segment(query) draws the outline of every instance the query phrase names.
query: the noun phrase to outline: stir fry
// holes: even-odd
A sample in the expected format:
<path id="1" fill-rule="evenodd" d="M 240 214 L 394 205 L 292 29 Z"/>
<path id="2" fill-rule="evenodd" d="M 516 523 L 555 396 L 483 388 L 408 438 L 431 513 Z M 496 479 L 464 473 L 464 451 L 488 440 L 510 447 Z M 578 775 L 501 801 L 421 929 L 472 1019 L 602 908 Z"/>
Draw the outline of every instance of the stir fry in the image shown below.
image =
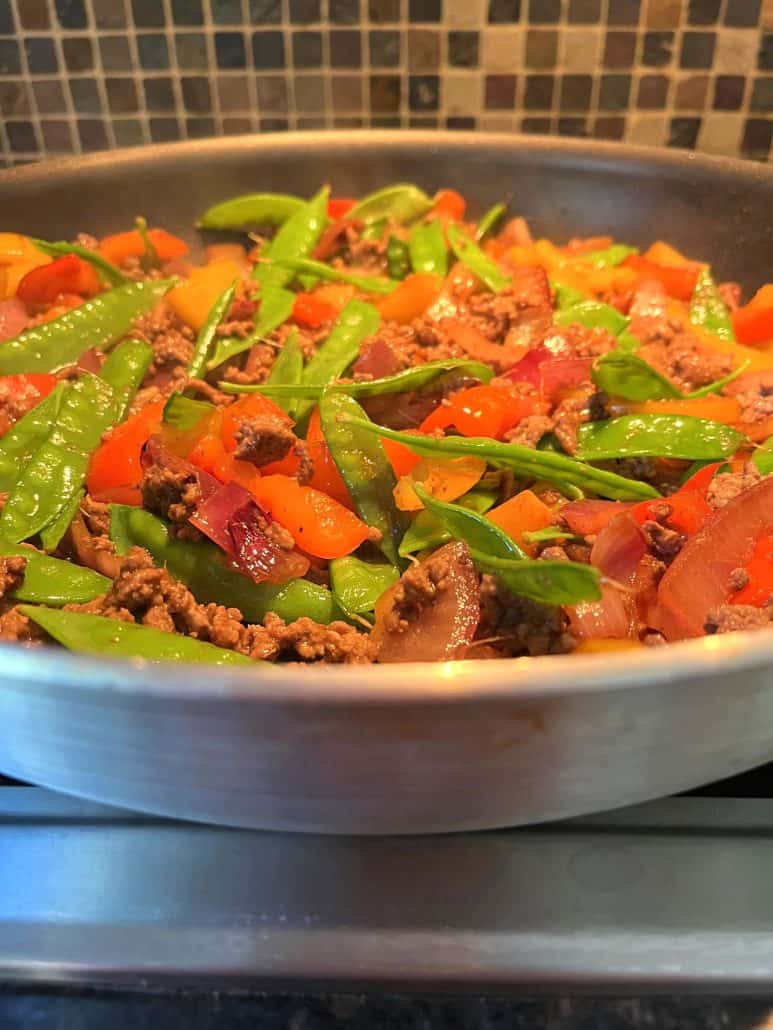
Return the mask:
<path id="1" fill-rule="evenodd" d="M 139 218 L 133 228 L 100 239 L 80 234 L 72 244 L 0 232 L 0 639 L 30 646 L 52 643 L 91 654 L 225 664 L 444 661 L 636 648 L 772 624 L 773 604 L 773 284 L 764 285 L 744 304 L 738 284 L 716 281 L 710 265 L 659 240 L 643 251 L 605 235 L 557 242 L 533 237 L 528 223 L 501 203 L 475 218 L 460 193 L 396 183 L 357 199 L 331 196 L 326 186 L 310 198 L 263 192 L 226 200 L 203 213 L 198 224 L 204 246 L 196 258 L 184 240 Z"/>

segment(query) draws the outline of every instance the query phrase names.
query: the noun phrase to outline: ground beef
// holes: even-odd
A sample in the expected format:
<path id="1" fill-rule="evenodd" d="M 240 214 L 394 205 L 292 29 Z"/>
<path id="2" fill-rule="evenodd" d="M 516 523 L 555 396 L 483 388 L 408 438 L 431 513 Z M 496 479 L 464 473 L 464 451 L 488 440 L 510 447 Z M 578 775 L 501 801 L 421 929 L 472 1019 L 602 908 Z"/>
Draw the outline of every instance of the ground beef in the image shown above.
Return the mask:
<path id="1" fill-rule="evenodd" d="M 547 331 L 552 321 L 552 302 L 550 289 L 546 273 L 542 268 L 519 267 L 514 269 L 512 284 L 498 293 L 484 292 L 473 294 L 469 299 L 467 307 L 468 322 L 488 339 L 506 346 L 532 346 L 536 339 Z"/>
<path id="2" fill-rule="evenodd" d="M 295 447 L 295 452 L 299 460 L 299 468 L 295 475 L 297 482 L 301 485 L 306 485 L 310 483 L 314 472 L 313 460 L 305 442 L 301 440 L 296 440 Z"/>
<path id="3" fill-rule="evenodd" d="M 481 618 L 476 636 L 479 641 L 495 649 L 500 657 L 524 655 L 562 654 L 572 650 L 577 641 L 567 632 L 568 621 L 560 608 L 548 607 L 514 595 L 502 588 L 494 577 L 485 574 L 481 582 Z M 474 643 L 471 656 L 476 654 Z"/>
<path id="4" fill-rule="evenodd" d="M 306 662 L 323 661 L 329 663 L 359 664 L 372 662 L 374 658 L 374 649 L 369 635 L 361 633 L 343 621 L 336 621 L 326 626 L 304 617 L 287 624 L 272 612 L 265 616 L 263 627 L 248 627 L 252 632 L 252 646 L 250 651 L 251 657 L 294 659 Z"/>
<path id="5" fill-rule="evenodd" d="M 142 264 L 142 259 L 135 256 L 124 258 L 120 265 L 120 269 L 128 279 L 139 282 L 150 280 L 157 280 L 162 278 L 162 272 L 159 268 L 155 267 L 145 270 Z"/>
<path id="6" fill-rule="evenodd" d="M 551 432 L 554 426 L 554 421 L 551 417 L 544 415 L 532 415 L 522 419 L 514 429 L 508 431 L 503 435 L 506 441 L 530 447 L 535 448 L 545 434 Z"/>
<path id="7" fill-rule="evenodd" d="M 258 467 L 282 460 L 294 449 L 296 442 L 295 435 L 286 423 L 274 416 L 266 415 L 252 417 L 241 422 L 236 432 L 237 447 L 235 453 L 235 458 L 248 461 Z"/>
<path id="8" fill-rule="evenodd" d="M 564 327 L 553 326 L 543 336 L 539 342 L 559 358 L 594 358 L 617 348 L 617 341 L 613 334 L 606 329 L 598 327 L 590 328 L 577 323 Z"/>
<path id="9" fill-rule="evenodd" d="M 729 589 L 733 592 L 737 592 L 743 589 L 748 585 L 750 578 L 749 574 L 744 568 L 740 567 L 731 571 L 729 579 Z"/>
<path id="10" fill-rule="evenodd" d="M 593 414 L 597 414 L 596 387 L 589 382 L 578 388 L 575 396 L 565 399 L 558 404 L 552 413 L 553 427 L 553 432 L 564 450 L 571 455 L 576 453 L 578 445 L 578 430 L 581 425 L 591 420 Z"/>
<path id="11" fill-rule="evenodd" d="M 37 389 L 31 384 L 24 385 L 17 380 L 9 377 L 0 377 L 0 434 L 5 432 L 39 402 L 40 395 Z"/>
<path id="12" fill-rule="evenodd" d="M 0 600 L 20 586 L 23 582 L 26 565 L 26 558 L 18 556 L 0 558 Z"/>
<path id="13" fill-rule="evenodd" d="M 159 515 L 171 523 L 175 535 L 190 539 L 199 539 L 199 531 L 190 525 L 190 517 L 195 511 L 201 499 L 198 477 L 193 471 L 172 469 L 164 465 L 153 463 L 145 470 L 141 486 L 143 504 L 144 508 Z"/>
<path id="14" fill-rule="evenodd" d="M 543 560 L 552 561 L 564 561 L 569 560 L 569 556 L 567 552 L 563 547 L 556 544 L 551 544 L 543 549 L 540 554 L 540 558 Z"/>
<path id="15" fill-rule="evenodd" d="M 402 632 L 419 619 L 423 611 L 435 603 L 439 595 L 448 588 L 448 579 L 451 568 L 451 558 L 446 551 L 440 550 L 424 561 L 409 568 L 394 587 L 391 607 L 384 617 L 384 630 L 388 633 Z"/>
<path id="16" fill-rule="evenodd" d="M 154 353 L 154 359 L 148 371 L 146 382 L 162 369 L 171 369 L 188 365 L 193 353 L 195 334 L 172 309 L 162 303 L 153 310 L 135 320 L 132 335 L 149 343 Z"/>
<path id="17" fill-rule="evenodd" d="M 384 232 L 380 238 L 362 238 L 363 223 L 348 221 L 344 225 L 340 240 L 343 246 L 342 253 L 330 262 L 333 267 L 344 268 L 355 268 L 359 271 L 375 275 L 388 275 L 387 252 L 388 233 Z"/>
<path id="18" fill-rule="evenodd" d="M 707 493 L 707 501 L 712 508 L 719 509 L 748 489 L 755 485 L 762 477 L 755 464 L 749 461 L 741 473 L 722 473 L 715 476 L 710 482 Z"/>
<path id="19" fill-rule="evenodd" d="M 85 233 L 78 233 L 73 242 L 77 245 L 90 250 L 98 250 L 99 246 L 99 240 L 92 235 Z"/>
<path id="20" fill-rule="evenodd" d="M 739 283 L 732 281 L 729 281 L 718 284 L 719 293 L 725 304 L 731 312 L 737 310 L 741 303 L 742 291 Z"/>
<path id="21" fill-rule="evenodd" d="M 709 611 L 704 626 L 705 634 L 713 634 L 756 629 L 769 628 L 773 623 L 773 607 L 768 606 L 760 608 L 749 605 L 738 605 L 724 604 Z"/>
<path id="22" fill-rule="evenodd" d="M 651 553 L 658 559 L 666 564 L 670 564 L 680 551 L 686 541 L 686 537 L 677 531 L 669 528 L 655 520 L 647 520 L 642 525 L 642 529 Z"/>
<path id="23" fill-rule="evenodd" d="M 46 634 L 14 605 L 7 608 L 0 607 L 0 641 L 30 644 L 42 643 L 46 638 Z"/>
<path id="24" fill-rule="evenodd" d="M 728 356 L 709 349 L 688 333 L 673 329 L 671 323 L 664 323 L 652 337 L 637 350 L 637 355 L 659 371 L 683 390 L 690 391 L 715 381 L 729 372 L 732 365 L 732 358 Z"/>

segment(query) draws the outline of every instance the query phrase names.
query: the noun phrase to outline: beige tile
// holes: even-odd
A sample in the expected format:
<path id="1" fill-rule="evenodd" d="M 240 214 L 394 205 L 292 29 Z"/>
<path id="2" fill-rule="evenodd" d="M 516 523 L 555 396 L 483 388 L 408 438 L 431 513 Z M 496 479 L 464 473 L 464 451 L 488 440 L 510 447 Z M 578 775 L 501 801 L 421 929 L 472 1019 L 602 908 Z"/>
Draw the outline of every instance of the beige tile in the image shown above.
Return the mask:
<path id="1" fill-rule="evenodd" d="M 677 83 L 674 93 L 673 106 L 676 111 L 688 111 L 703 110 L 706 104 L 709 85 L 709 76 L 705 74 L 694 74 L 686 77 Z"/>
<path id="2" fill-rule="evenodd" d="M 668 123 L 665 115 L 645 115 L 643 116 L 629 116 L 626 138 L 628 142 L 644 145 L 661 146 L 667 141 Z"/>
<path id="3" fill-rule="evenodd" d="M 559 67 L 568 71 L 579 71 L 592 72 L 598 69 L 601 55 L 602 45 L 601 31 L 593 28 L 572 28 L 563 30 L 559 38 L 559 53 L 558 57 Z"/>
<path id="4" fill-rule="evenodd" d="M 446 0 L 444 8 L 444 24 L 450 28 L 477 28 L 481 25 L 486 23 L 488 0 Z"/>
<path id="5" fill-rule="evenodd" d="M 756 65 L 759 44 L 759 35 L 756 29 L 747 30 L 743 29 L 735 30 L 723 28 L 717 35 L 717 43 L 713 70 L 716 72 L 747 75 Z"/>
<path id="6" fill-rule="evenodd" d="M 478 121 L 480 128 L 487 131 L 500 132 L 511 132 L 516 126 L 516 120 L 513 115 L 491 114 L 485 114 L 480 117 Z"/>
<path id="7" fill-rule="evenodd" d="M 440 33 L 434 30 L 418 29 L 410 29 L 406 32 L 408 65 L 409 71 L 421 72 L 426 71 L 437 71 L 440 63 Z"/>
<path id="8" fill-rule="evenodd" d="M 507 73 L 522 68 L 522 33 L 517 29 L 502 28 L 501 26 L 495 29 L 491 28 L 484 30 L 481 34 L 481 66 L 486 73 Z"/>
<path id="9" fill-rule="evenodd" d="M 471 75 L 449 75 L 444 81 L 444 104 L 447 115 L 477 115 L 482 108 L 481 91 L 481 79 L 476 73 Z"/>
<path id="10" fill-rule="evenodd" d="M 707 113 L 702 120 L 702 124 L 697 143 L 698 149 L 707 153 L 725 155 L 734 155 L 738 152 L 743 131 L 744 115 L 736 113 Z"/>
<path id="11" fill-rule="evenodd" d="M 773 31 L 773 0 L 763 0 L 761 11 L 761 26 L 767 31 Z"/>
<path id="12" fill-rule="evenodd" d="M 682 7 L 686 7 L 686 0 L 684 4 L 679 0 L 648 0 L 647 4 L 645 22 L 646 27 L 650 29 L 663 29 L 674 28 L 679 26 Z"/>

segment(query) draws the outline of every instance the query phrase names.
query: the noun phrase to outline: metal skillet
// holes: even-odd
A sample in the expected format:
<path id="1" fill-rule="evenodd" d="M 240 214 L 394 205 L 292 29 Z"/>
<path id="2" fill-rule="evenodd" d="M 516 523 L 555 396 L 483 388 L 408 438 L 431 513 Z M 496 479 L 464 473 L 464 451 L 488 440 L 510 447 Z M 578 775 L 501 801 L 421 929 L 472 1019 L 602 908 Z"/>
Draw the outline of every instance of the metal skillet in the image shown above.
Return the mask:
<path id="1" fill-rule="evenodd" d="M 458 831 L 537 822 L 627 805 L 723 777 L 773 758 L 773 634 L 721 636 L 641 652 L 428 665 L 229 669 L 106 662 L 53 650 L 0 647 L 0 771 L 52 788 L 133 809 L 230 825 L 329 833 L 405 833 Z M 581 142 L 469 134 L 372 132 L 243 137 L 132 150 L 28 167 L 0 174 L 1 227 L 49 238 L 70 238 L 78 229 L 106 233 L 125 227 L 137 213 L 195 241 L 194 218 L 211 203 L 233 194 L 268 188 L 307 194 L 327 180 L 340 195 L 356 194 L 397 179 L 461 188 L 483 208 L 508 194 L 542 235 L 558 238 L 610 230 L 619 238 L 643 244 L 658 236 L 713 261 L 720 275 L 756 288 L 773 266 L 773 169 L 739 162 Z"/>

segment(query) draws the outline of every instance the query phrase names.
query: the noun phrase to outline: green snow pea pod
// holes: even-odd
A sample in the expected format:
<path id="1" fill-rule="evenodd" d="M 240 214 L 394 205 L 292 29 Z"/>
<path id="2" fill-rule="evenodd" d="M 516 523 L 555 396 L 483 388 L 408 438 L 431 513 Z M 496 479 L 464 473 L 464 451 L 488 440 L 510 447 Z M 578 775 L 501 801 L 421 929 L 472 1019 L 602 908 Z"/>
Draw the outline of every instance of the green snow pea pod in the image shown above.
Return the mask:
<path id="1" fill-rule="evenodd" d="M 340 472 L 360 516 L 367 525 L 379 531 L 381 536 L 378 546 L 391 564 L 398 566 L 398 550 L 404 529 L 404 520 L 395 503 L 393 492 L 396 482 L 392 467 L 378 438 L 360 431 L 356 424 L 365 414 L 355 399 L 330 389 L 320 397 L 319 408 L 322 431 L 333 459 Z"/>
<path id="2" fill-rule="evenodd" d="M 769 475 L 773 470 L 773 437 L 769 437 L 756 451 L 753 456 L 752 460 L 762 475 Z"/>
<path id="3" fill-rule="evenodd" d="M 25 604 L 19 606 L 21 611 L 67 649 L 110 658 L 117 657 L 139 658 L 151 661 L 173 661 L 222 665 L 257 665 L 264 664 L 237 652 L 225 650 L 194 638 L 95 615 Z"/>
<path id="4" fill-rule="evenodd" d="M 235 281 L 219 295 L 208 314 L 205 322 L 198 333 L 192 357 L 188 367 L 188 374 L 190 378 L 198 378 L 204 374 L 210 357 L 217 330 L 230 308 L 233 301 L 236 288 L 236 281 Z"/>
<path id="5" fill-rule="evenodd" d="M 135 218 L 135 227 L 140 236 L 143 246 L 143 254 L 140 260 L 140 265 L 144 272 L 148 272 L 160 266 L 160 260 L 156 248 L 149 235 L 147 221 L 142 215 Z"/>
<path id="6" fill-rule="evenodd" d="M 353 298 L 344 308 L 327 338 L 305 366 L 302 377 L 304 385 L 324 386 L 342 375 L 358 356 L 360 344 L 363 340 L 377 331 L 380 323 L 379 312 L 371 305 Z M 296 420 L 304 417 L 313 407 L 313 401 L 305 400 L 296 404 Z"/>
<path id="7" fill-rule="evenodd" d="M 425 491 L 420 485 L 416 484 L 413 489 L 427 511 L 439 518 L 446 526 L 453 538 L 467 543 L 472 550 L 477 550 L 499 558 L 523 560 L 526 556 L 517 543 L 498 526 L 483 516 L 464 506 L 438 500 Z"/>
<path id="8" fill-rule="evenodd" d="M 274 286 L 284 286 L 292 277 L 291 270 L 279 263 L 290 260 L 308 258 L 314 249 L 327 222 L 327 207 L 329 196 L 329 187 L 325 186 L 313 197 L 299 208 L 284 222 L 271 242 L 263 249 L 261 257 L 270 259 L 272 263 L 260 260 L 255 266 L 251 276 L 264 287 L 270 284 Z"/>
<path id="9" fill-rule="evenodd" d="M 58 607 L 67 604 L 78 604 L 85 603 L 110 590 L 111 581 L 93 570 L 43 554 L 28 546 L 15 546 L 0 540 L 0 557 L 20 556 L 26 559 L 23 582 L 11 594 L 16 600 Z"/>
<path id="10" fill-rule="evenodd" d="M 14 544 L 33 536 L 55 521 L 70 506 L 84 483 L 91 451 L 97 447 L 103 433 L 115 422 L 115 405 L 113 390 L 97 376 L 88 376 L 71 383 L 64 397 L 56 419 L 47 438 L 35 450 L 12 489 L 0 517 L 0 536 Z"/>
<path id="11" fill-rule="evenodd" d="M 360 614 L 373 611 L 376 603 L 383 593 L 399 579 L 399 572 L 392 564 L 367 562 L 352 555 L 332 560 L 329 567 L 333 595 L 340 606 L 347 612 L 354 614 Z"/>
<path id="12" fill-rule="evenodd" d="M 69 384 L 61 381 L 51 393 L 15 423 L 7 433 L 0 438 L 0 491 L 7 492 L 17 480 L 23 468 L 37 448 L 49 434 L 56 419 Z"/>
<path id="13" fill-rule="evenodd" d="M 479 242 L 488 234 L 504 215 L 507 209 L 505 203 L 497 203 L 490 208 L 481 218 L 476 229 L 475 238 Z"/>
<path id="14" fill-rule="evenodd" d="M 400 183 L 378 189 L 362 198 L 348 213 L 348 218 L 361 220 L 368 225 L 383 219 L 389 219 L 401 223 L 409 222 L 424 215 L 432 207 L 432 200 L 425 192 L 413 184 Z"/>
<path id="15" fill-rule="evenodd" d="M 320 280 L 346 283 L 364 292 L 383 294 L 391 293 L 396 287 L 396 282 L 375 277 L 354 274 L 338 269 L 319 261 L 305 258 L 294 258 L 274 262 L 277 266 L 295 273 L 302 273 L 315 276 Z"/>
<path id="16" fill-rule="evenodd" d="M 437 218 L 425 223 L 417 223 L 411 228 L 408 245 L 411 265 L 415 273 L 429 273 L 444 277 L 447 273 L 447 253 L 445 239 L 441 225 Z"/>
<path id="17" fill-rule="evenodd" d="M 387 245 L 387 250 L 386 252 L 388 273 L 393 280 L 402 280 L 407 276 L 411 268 L 411 261 L 408 247 L 405 242 L 394 235 L 390 235 Z"/>
<path id="18" fill-rule="evenodd" d="M 630 256 L 638 253 L 638 248 L 619 243 L 615 243 L 608 247 L 583 254 L 577 258 L 578 263 L 586 264 L 595 269 L 603 269 L 617 267 Z"/>
<path id="19" fill-rule="evenodd" d="M 202 214 L 197 224 L 198 228 L 214 230 L 233 230 L 246 231 L 266 225 L 281 225 L 304 205 L 304 201 L 297 196 L 278 193 L 264 192 L 237 196 L 221 202 L 210 207 Z"/>
<path id="20" fill-rule="evenodd" d="M 365 418 L 347 415 L 342 416 L 364 431 L 402 443 L 417 454 L 430 457 L 436 455 L 451 457 L 477 456 L 497 467 L 510 468 L 521 477 L 550 482 L 560 490 L 577 487 L 586 492 L 611 499 L 626 500 L 647 499 L 660 496 L 650 484 L 628 479 L 617 474 L 598 469 L 562 454 L 538 451 L 515 443 L 502 443 L 486 438 L 473 438 L 455 437 L 437 438 L 401 432 L 377 425 Z"/>
<path id="21" fill-rule="evenodd" d="M 555 296 L 555 302 L 558 309 L 566 309 L 585 302 L 590 298 L 581 291 L 552 279 L 551 278 L 550 284 Z"/>
<path id="22" fill-rule="evenodd" d="M 47 551 L 52 551 L 56 549 L 67 531 L 80 508 L 85 495 L 85 487 L 78 487 L 60 511 L 40 532 L 40 540 L 42 548 Z"/>
<path id="23" fill-rule="evenodd" d="M 578 457 L 589 462 L 629 457 L 649 456 L 695 460 L 724 458 L 734 453 L 747 438 L 741 433 L 727 425 L 707 419 L 688 416 L 663 414 L 659 415 L 626 415 L 604 421 L 587 423 L 578 429 Z"/>
<path id="24" fill-rule="evenodd" d="M 588 328 L 604 328 L 616 336 L 627 329 L 630 320 L 610 305 L 587 299 L 560 309 L 554 314 L 554 324 L 561 326 L 567 326 L 578 323 Z"/>
<path id="25" fill-rule="evenodd" d="M 435 549 L 453 538 L 445 523 L 427 508 L 418 512 L 412 520 L 401 542 L 399 549 L 400 556 L 404 557 L 429 548 Z M 497 499 L 497 494 L 493 491 L 478 489 L 466 493 L 457 501 L 457 505 L 481 515 L 493 507 Z"/>
<path id="26" fill-rule="evenodd" d="M 584 538 L 567 530 L 563 530 L 558 527 L 549 526 L 542 529 L 524 532 L 523 536 L 526 541 L 530 543 L 534 543 L 545 542 L 555 540 L 567 540 L 582 541 Z"/>
<path id="27" fill-rule="evenodd" d="M 106 259 L 97 251 L 81 245 L 68 243 L 64 241 L 51 242 L 37 239 L 31 239 L 35 246 L 46 254 L 54 258 L 70 254 L 78 256 L 93 266 L 102 280 L 107 282 L 114 286 L 124 285 L 130 281 L 114 264 Z"/>
<path id="28" fill-rule="evenodd" d="M 51 372 L 74 363 L 89 346 L 106 351 L 126 334 L 135 318 L 153 308 L 173 284 L 173 280 L 154 280 L 120 286 L 97 296 L 46 324 L 26 330 L 15 338 L 4 343 L 0 349 L 0 375 L 29 372 Z"/>
<path id="29" fill-rule="evenodd" d="M 737 378 L 747 370 L 751 363 L 751 359 L 748 359 L 725 376 L 715 381 L 689 393 L 686 396 L 693 399 L 707 396 L 713 393 L 719 393 L 723 387 Z"/>
<path id="30" fill-rule="evenodd" d="M 222 338 L 217 341 L 214 354 L 206 367 L 210 370 L 216 368 L 231 358 L 249 349 L 286 321 L 291 315 L 296 296 L 292 291 L 270 284 L 265 284 L 261 290 L 261 300 L 254 329 L 247 338 L 234 337 Z"/>
<path id="31" fill-rule="evenodd" d="M 380 240 L 383 236 L 387 226 L 388 222 L 387 218 L 382 218 L 365 225 L 361 233 L 361 238 L 369 240 Z"/>
<path id="32" fill-rule="evenodd" d="M 468 237 L 453 223 L 448 223 L 447 232 L 448 241 L 457 259 L 461 262 L 493 292 L 499 292 L 510 285 L 511 279 L 503 273 L 499 267 Z"/>
<path id="33" fill-rule="evenodd" d="M 269 388 L 286 387 L 295 387 L 299 385 L 302 379 L 304 363 L 303 354 L 297 339 L 297 333 L 294 329 L 288 337 L 273 364 L 266 384 Z M 292 416 L 295 410 L 295 399 L 290 397 L 278 397 L 277 403 L 286 413 Z"/>
<path id="34" fill-rule="evenodd" d="M 546 605 L 573 605 L 586 601 L 600 600 L 600 571 L 592 565 L 562 560 L 555 561 L 528 559 L 516 560 L 501 558 L 472 549 L 473 562 L 479 570 L 496 576 L 507 589 L 515 594 Z"/>
<path id="35" fill-rule="evenodd" d="M 728 309 L 721 296 L 709 268 L 702 268 L 699 272 L 690 305 L 690 322 L 703 328 L 724 340 L 735 341 L 735 337 Z"/>
<path id="36" fill-rule="evenodd" d="M 141 508 L 114 504 L 110 506 L 110 536 L 119 554 L 126 554 L 133 545 L 146 548 L 157 566 L 167 568 L 172 575 L 186 585 L 200 603 L 215 603 L 238 608 L 247 622 L 260 623 L 269 611 L 289 622 L 306 615 L 319 623 L 327 624 L 339 616 L 332 594 L 326 588 L 301 579 L 290 580 L 285 584 L 256 583 L 231 568 L 224 553 L 209 541 L 188 541 L 171 537 L 166 523 Z"/>
<path id="37" fill-rule="evenodd" d="M 215 406 L 209 402 L 201 401 L 186 397 L 181 391 L 171 394 L 165 405 L 163 412 L 163 422 L 177 429 L 185 431 L 192 429 L 205 417 L 209 415 L 215 410 Z"/>
<path id="38" fill-rule="evenodd" d="M 642 359 L 633 354 L 620 351 L 611 351 L 598 358 L 594 363 L 591 370 L 591 378 L 598 387 L 609 395 L 635 401 L 675 398 L 683 397 L 682 392 L 665 377 Z"/>
<path id="39" fill-rule="evenodd" d="M 153 359 L 153 348 L 142 340 L 130 339 L 121 344 L 109 354 L 98 374 L 113 389 L 117 422 L 125 418 L 137 391 Z"/>

